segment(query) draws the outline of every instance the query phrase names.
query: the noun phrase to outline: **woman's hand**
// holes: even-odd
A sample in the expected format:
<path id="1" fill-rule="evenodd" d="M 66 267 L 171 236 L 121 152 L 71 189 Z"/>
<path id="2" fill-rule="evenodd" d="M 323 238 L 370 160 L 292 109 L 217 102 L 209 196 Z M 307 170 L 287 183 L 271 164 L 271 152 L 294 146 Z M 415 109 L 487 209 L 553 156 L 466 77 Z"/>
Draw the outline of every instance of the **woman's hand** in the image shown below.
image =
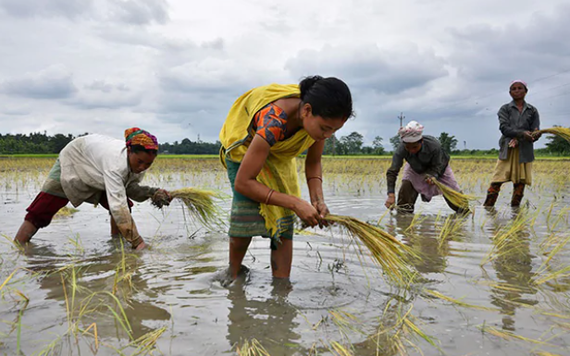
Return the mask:
<path id="1" fill-rule="evenodd" d="M 327 226 L 329 225 L 326 220 L 324 220 L 327 215 L 331 213 L 330 212 L 327 206 L 324 201 L 320 200 L 318 201 L 312 203 L 312 204 L 319 214 L 320 219 L 319 220 L 319 227 L 322 228 L 323 226 Z"/>
<path id="2" fill-rule="evenodd" d="M 389 193 L 385 203 L 386 208 L 390 209 L 390 210 L 394 208 L 395 202 L 395 194 L 393 193 Z"/>
<path id="3" fill-rule="evenodd" d="M 542 134 L 540 133 L 538 128 L 536 128 L 531 134 L 533 138 L 533 142 L 537 141 L 541 136 Z"/>
<path id="4" fill-rule="evenodd" d="M 314 206 L 310 204 L 306 201 L 300 199 L 295 205 L 293 210 L 298 217 L 308 226 L 313 227 L 320 224 L 321 219 L 320 214 L 318 210 Z"/>
<path id="5" fill-rule="evenodd" d="M 172 199 L 169 192 L 163 189 L 158 189 L 153 195 L 151 199 L 153 204 L 159 208 L 162 208 L 162 206 L 168 206 L 170 203 Z"/>
<path id="6" fill-rule="evenodd" d="M 435 177 L 428 175 L 426 175 L 425 180 L 429 185 L 434 185 L 435 183 Z"/>
<path id="7" fill-rule="evenodd" d="M 523 134 L 523 138 L 528 141 L 531 142 L 533 142 L 534 138 L 533 137 L 533 133 L 532 135 L 531 131 L 524 131 Z"/>
<path id="8" fill-rule="evenodd" d="M 508 147 L 513 148 L 515 148 L 518 144 L 518 140 L 515 138 L 514 138 L 510 140 L 508 144 Z"/>

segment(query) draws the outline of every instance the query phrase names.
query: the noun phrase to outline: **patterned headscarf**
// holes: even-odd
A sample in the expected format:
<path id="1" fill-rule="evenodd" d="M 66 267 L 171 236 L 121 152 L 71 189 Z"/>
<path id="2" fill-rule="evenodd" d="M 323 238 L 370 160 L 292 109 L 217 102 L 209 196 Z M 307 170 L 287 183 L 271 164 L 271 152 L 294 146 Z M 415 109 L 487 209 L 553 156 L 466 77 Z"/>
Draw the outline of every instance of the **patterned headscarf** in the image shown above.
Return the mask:
<path id="1" fill-rule="evenodd" d="M 517 80 L 513 80 L 510 84 L 509 88 L 511 88 L 513 84 L 518 83 L 522 84 L 528 92 L 528 87 L 526 82 L 522 80 L 518 80 L 517 78 Z"/>
<path id="2" fill-rule="evenodd" d="M 126 142 L 127 147 L 134 145 L 139 145 L 143 147 L 148 150 L 158 150 L 159 146 L 158 147 L 158 142 L 156 137 L 148 132 L 137 127 L 126 129 L 124 134 Z"/>
<path id="3" fill-rule="evenodd" d="M 419 141 L 422 137 L 424 126 L 415 121 L 410 121 L 407 125 L 399 129 L 398 133 L 402 141 L 407 143 L 411 143 Z"/>

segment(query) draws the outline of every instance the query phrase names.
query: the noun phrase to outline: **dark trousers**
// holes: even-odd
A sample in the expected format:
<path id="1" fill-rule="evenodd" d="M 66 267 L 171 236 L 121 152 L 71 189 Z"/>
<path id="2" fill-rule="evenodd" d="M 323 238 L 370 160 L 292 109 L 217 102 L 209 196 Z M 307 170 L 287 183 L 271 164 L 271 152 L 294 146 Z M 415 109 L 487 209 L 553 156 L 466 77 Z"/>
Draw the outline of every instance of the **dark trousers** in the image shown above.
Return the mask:
<path id="1" fill-rule="evenodd" d="M 491 183 L 490 187 L 488 188 L 487 195 L 484 205 L 486 207 L 492 207 L 494 206 L 499 195 L 502 183 Z M 514 187 L 512 196 L 511 201 L 511 206 L 516 207 L 520 206 L 522 199 L 524 195 L 525 183 L 514 183 L 513 186 Z"/>
<path id="2" fill-rule="evenodd" d="M 31 204 L 26 210 L 28 212 L 24 218 L 37 228 L 37 229 L 45 227 L 51 223 L 53 216 L 70 201 L 66 198 L 59 197 L 45 192 L 40 192 Z M 109 207 L 106 194 L 107 193 L 103 192 L 99 202 L 105 209 L 109 210 Z M 133 202 L 127 198 L 128 206 L 129 204 L 129 211 L 133 205 Z"/>
<path id="3" fill-rule="evenodd" d="M 413 213 L 415 203 L 419 194 L 414 188 L 412 184 L 409 180 L 402 180 L 402 184 L 398 193 L 397 202 L 397 211 L 405 213 Z M 463 209 L 452 204 L 448 199 L 444 197 L 445 201 L 451 209 L 458 213 L 465 213 L 469 212 Z"/>

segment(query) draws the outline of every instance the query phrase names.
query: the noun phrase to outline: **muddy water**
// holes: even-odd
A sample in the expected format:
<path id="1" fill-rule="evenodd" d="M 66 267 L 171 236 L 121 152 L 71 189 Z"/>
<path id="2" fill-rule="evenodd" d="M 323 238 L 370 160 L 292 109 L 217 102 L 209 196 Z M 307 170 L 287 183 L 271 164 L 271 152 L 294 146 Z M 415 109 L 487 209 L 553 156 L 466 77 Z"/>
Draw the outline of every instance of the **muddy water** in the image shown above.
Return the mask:
<path id="1" fill-rule="evenodd" d="M 34 237 L 32 247 L 24 253 L 17 252 L 10 243 L 25 214 L 25 209 L 38 191 L 45 173 L 29 178 L 4 177 L 0 199 L 1 234 L 8 238 L 0 245 L 0 284 L 17 271 L 0 292 L 0 354 L 15 355 L 20 350 L 24 354 L 88 355 L 143 354 L 188 355 L 232 355 L 245 340 L 255 339 L 272 355 L 338 355 L 332 350 L 335 341 L 354 355 L 396 355 L 398 339 L 410 354 L 439 355 L 529 355 L 542 350 L 562 355 L 570 354 L 569 278 L 567 274 L 538 285 L 538 278 L 547 274 L 540 268 L 551 243 L 568 238 L 570 195 L 570 182 L 553 191 L 545 183 L 525 195 L 532 204 L 518 212 L 507 206 L 511 187 L 507 187 L 493 212 L 477 207 L 474 214 L 466 218 L 454 215 L 440 196 L 429 203 L 418 202 L 416 216 L 387 213 L 383 205 L 385 187 L 374 181 L 355 184 L 354 176 L 339 174 L 325 178 L 326 197 L 331 211 L 376 223 L 407 243 L 421 257 L 413 262 L 419 277 L 405 289 L 387 284 L 373 263 L 357 254 L 351 241 L 336 230 L 313 230 L 295 235 L 292 281 L 272 281 L 269 259 L 269 241 L 255 238 L 244 261 L 250 271 L 226 289 L 220 285 L 227 263 L 228 240 L 224 231 L 208 231 L 191 223 L 178 203 L 158 212 L 147 203 L 135 204 L 133 217 L 152 249 L 136 255 L 109 236 L 109 218 L 106 210 L 83 204 L 73 216 L 58 218 Z M 150 174 L 147 181 L 171 189 L 192 186 L 215 188 L 230 194 L 223 171 L 190 174 Z M 519 216 L 528 218 L 509 238 L 511 245 L 504 249 L 494 237 Z M 570 256 L 567 245 L 549 261 L 550 272 L 569 266 Z M 401 325 L 404 316 L 427 335 L 425 339 Z M 467 305 L 434 297 L 429 291 L 438 292 Z M 475 183 L 469 191 L 482 197 L 482 188 Z M 500 254 L 487 258 L 494 247 Z M 230 200 L 220 202 L 227 212 Z M 445 235 L 445 223 L 453 229 Z"/>

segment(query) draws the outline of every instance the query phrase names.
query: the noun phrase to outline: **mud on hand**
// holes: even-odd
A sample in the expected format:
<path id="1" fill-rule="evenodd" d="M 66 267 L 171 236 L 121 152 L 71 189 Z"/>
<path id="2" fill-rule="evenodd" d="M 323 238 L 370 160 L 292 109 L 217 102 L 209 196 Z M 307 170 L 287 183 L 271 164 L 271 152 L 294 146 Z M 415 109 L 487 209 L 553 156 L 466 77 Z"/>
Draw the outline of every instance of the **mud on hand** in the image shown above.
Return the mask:
<path id="1" fill-rule="evenodd" d="M 153 195 L 151 199 L 153 205 L 159 208 L 161 208 L 164 206 L 168 206 L 170 203 L 172 199 L 170 195 L 166 190 L 162 189 L 158 189 Z"/>

